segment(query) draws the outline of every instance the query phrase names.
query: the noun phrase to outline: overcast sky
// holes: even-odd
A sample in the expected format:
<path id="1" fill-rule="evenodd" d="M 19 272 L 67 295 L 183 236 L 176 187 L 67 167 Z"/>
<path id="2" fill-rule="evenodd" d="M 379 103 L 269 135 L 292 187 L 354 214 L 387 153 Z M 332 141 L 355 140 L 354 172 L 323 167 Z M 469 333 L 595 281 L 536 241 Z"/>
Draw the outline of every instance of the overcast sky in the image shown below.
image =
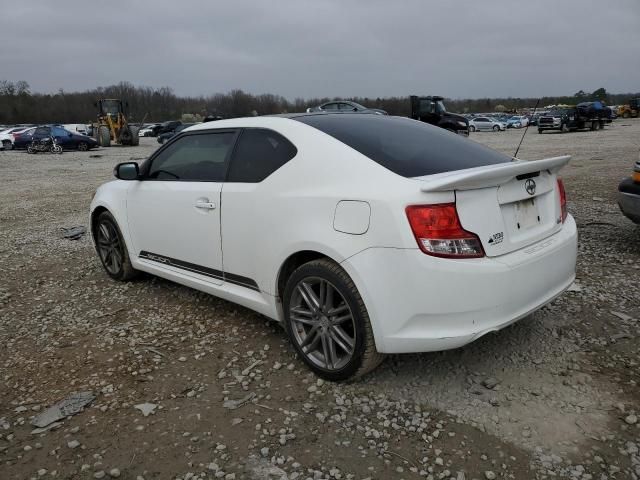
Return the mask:
<path id="1" fill-rule="evenodd" d="M 640 0 L 414 0 L 238 0 L 70 1 L 32 0 L 11 2 L 0 9 L 0 80 L 26 80 L 36 92 L 84 90 L 128 80 L 137 85 L 168 86 L 181 95 L 206 95 L 238 88 L 253 93 L 276 93 L 288 98 L 320 96 L 382 96 L 420 94 L 438 94 L 455 98 L 558 95 L 572 94 L 580 89 L 590 92 L 603 85 L 610 92 L 636 92 L 640 90 Z"/>

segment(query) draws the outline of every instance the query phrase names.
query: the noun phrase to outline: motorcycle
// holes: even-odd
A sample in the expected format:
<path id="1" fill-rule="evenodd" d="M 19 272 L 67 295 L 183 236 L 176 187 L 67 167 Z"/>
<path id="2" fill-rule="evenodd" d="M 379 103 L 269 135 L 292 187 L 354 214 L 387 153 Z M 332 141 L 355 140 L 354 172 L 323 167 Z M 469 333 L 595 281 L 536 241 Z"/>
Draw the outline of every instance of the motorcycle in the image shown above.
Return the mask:
<path id="1" fill-rule="evenodd" d="M 62 146 L 59 145 L 56 138 L 51 136 L 47 138 L 37 139 L 33 139 L 27 147 L 27 152 L 30 154 L 35 154 L 39 152 L 48 152 L 57 154 L 61 154 L 63 150 Z"/>

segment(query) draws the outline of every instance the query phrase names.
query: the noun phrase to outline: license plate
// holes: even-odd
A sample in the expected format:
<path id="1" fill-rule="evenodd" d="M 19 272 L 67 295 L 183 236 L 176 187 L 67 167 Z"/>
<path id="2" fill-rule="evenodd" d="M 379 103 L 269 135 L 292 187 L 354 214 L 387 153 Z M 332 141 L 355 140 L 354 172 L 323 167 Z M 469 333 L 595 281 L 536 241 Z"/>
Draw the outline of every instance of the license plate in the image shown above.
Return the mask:
<path id="1" fill-rule="evenodd" d="M 521 201 L 515 203 L 515 215 L 516 225 L 518 230 L 525 230 L 534 227 L 540 223 L 540 219 L 538 209 L 534 199 L 529 199 Z"/>

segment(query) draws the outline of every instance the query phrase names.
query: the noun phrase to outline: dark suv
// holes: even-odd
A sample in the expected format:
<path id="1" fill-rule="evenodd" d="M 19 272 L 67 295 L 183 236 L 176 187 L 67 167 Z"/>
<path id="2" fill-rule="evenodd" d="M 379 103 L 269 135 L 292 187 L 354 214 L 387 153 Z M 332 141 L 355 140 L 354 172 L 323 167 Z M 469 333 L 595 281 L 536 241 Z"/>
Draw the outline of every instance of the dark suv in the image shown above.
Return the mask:
<path id="1" fill-rule="evenodd" d="M 411 118 L 425 122 L 451 131 L 458 134 L 469 136 L 469 121 L 464 117 L 457 114 L 447 112 L 443 102 L 443 97 L 439 96 L 427 96 L 425 97 L 411 96 Z"/>

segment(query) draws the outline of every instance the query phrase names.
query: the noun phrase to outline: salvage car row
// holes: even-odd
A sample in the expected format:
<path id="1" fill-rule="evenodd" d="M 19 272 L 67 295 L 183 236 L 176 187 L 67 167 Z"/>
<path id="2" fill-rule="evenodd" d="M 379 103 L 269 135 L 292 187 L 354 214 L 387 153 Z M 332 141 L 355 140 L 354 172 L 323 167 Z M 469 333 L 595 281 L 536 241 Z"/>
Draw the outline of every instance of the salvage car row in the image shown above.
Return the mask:
<path id="1" fill-rule="evenodd" d="M 65 150 L 70 149 L 84 151 L 98 147 L 98 142 L 92 137 L 68 130 L 60 125 L 43 125 L 24 128 L 20 127 L 11 128 L 0 132 L 0 139 L 3 149 L 8 150 L 14 149 L 21 150 L 27 150 L 31 143 L 54 139 L 57 144 Z"/>

